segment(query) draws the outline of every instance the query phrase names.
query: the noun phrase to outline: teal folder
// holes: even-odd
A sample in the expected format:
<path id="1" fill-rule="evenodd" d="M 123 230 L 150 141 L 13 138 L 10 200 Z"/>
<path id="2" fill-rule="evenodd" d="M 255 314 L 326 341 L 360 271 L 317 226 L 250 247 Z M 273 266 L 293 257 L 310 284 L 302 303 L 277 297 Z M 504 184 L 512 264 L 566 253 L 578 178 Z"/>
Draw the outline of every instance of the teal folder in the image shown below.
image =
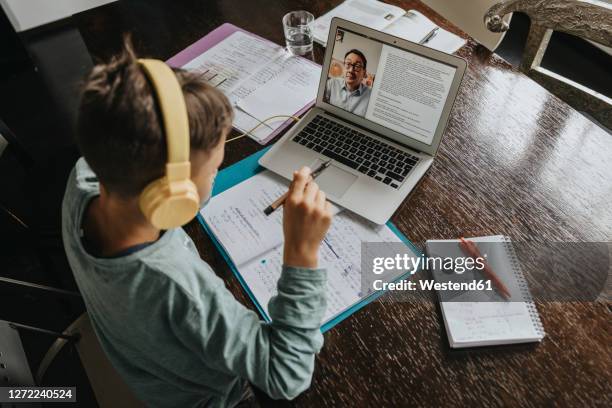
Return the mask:
<path id="1" fill-rule="evenodd" d="M 268 147 L 220 171 L 216 177 L 212 195 L 217 195 L 265 169 L 258 164 L 259 158 L 271 147 Z M 197 218 L 204 229 L 211 238 L 216 247 L 229 265 L 233 273 L 249 296 L 259 312 L 266 322 L 270 322 L 271 320 L 257 300 L 227 253 L 206 224 L 202 216 L 198 214 Z M 385 291 L 377 291 L 366 297 L 354 305 L 324 324 L 321 328 L 321 332 L 325 332 L 333 327 L 383 294 Z M 413 250 L 415 254 L 421 256 L 421 251 L 396 228 L 396 226 L 389 221 L 387 225 L 401 240 Z M 397 280 L 404 279 L 408 274 L 400 276 Z"/>

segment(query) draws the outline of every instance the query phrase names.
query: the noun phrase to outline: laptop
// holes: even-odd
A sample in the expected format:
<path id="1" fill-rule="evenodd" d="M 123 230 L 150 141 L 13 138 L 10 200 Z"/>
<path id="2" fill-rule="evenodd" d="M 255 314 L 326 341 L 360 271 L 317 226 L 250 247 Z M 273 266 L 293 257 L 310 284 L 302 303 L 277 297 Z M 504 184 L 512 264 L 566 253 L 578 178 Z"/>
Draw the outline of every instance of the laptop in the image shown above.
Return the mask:
<path id="1" fill-rule="evenodd" d="M 378 224 L 385 224 L 433 163 L 467 64 L 463 59 L 335 17 L 331 24 L 315 106 L 258 161 L 260 165 L 290 180 L 294 171 L 306 165 L 313 169 L 332 158 L 332 164 L 317 177 L 316 182 L 326 194 L 329 200 Z"/>

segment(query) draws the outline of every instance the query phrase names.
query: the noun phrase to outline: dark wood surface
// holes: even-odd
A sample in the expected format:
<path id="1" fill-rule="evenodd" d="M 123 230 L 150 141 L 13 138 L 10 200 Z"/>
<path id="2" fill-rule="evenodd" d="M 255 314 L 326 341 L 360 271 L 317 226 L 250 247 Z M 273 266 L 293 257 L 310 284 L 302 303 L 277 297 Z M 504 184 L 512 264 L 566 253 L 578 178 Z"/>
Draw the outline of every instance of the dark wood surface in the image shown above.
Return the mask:
<path id="1" fill-rule="evenodd" d="M 612 241 L 612 137 L 494 54 L 470 40 L 458 54 L 468 61 L 468 68 L 433 167 L 391 218 L 401 231 L 421 249 L 427 239 L 504 234 L 515 240 L 556 241 Z M 547 335 L 541 344 L 466 351 L 450 350 L 438 305 L 429 294 L 429 301 L 391 302 L 377 301 L 344 321 L 325 335 L 325 346 L 318 357 L 312 387 L 288 405 L 314 406 L 610 406 L 612 398 L 611 314 L 609 302 L 546 302 L 538 305 Z M 150 1 L 121 1 L 74 16 L 92 56 L 105 59 L 120 48 L 122 33 L 131 31 L 138 53 L 165 60 L 227 21 L 276 42 L 283 44 L 281 18 L 288 10 L 306 9 L 319 16 L 340 1 L 200 1 Z M 194 223 L 186 227 L 203 257 L 226 280 L 226 284 L 242 303 L 252 306 L 224 262 L 200 227 Z M 249 139 L 228 144 L 224 167 L 262 148 Z M 419 1 L 390 1 L 408 9 L 419 9 L 443 28 L 468 37 Z M 315 46 L 315 59 L 321 63 L 322 47 Z M 263 405 L 271 402 L 262 396 Z"/>

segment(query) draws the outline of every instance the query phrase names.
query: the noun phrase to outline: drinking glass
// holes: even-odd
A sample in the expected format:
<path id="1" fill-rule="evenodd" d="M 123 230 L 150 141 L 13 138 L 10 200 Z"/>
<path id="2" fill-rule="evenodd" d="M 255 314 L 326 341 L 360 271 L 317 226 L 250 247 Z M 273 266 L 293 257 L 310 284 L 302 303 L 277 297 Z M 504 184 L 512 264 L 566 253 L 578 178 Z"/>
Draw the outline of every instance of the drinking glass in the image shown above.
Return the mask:
<path id="1" fill-rule="evenodd" d="M 312 52 L 313 46 L 313 31 L 314 15 L 307 11 L 301 10 L 287 13 L 282 19 L 285 38 L 288 51 L 295 55 L 303 56 Z"/>

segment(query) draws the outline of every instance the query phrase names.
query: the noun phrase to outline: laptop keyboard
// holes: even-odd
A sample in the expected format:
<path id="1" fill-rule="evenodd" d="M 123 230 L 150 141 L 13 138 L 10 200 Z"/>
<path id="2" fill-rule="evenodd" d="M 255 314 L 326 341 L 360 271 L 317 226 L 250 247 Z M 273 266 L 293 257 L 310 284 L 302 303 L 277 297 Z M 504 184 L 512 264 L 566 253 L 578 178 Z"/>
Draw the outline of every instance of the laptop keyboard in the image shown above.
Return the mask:
<path id="1" fill-rule="evenodd" d="M 293 137 L 292 141 L 304 146 L 327 157 L 352 168 L 368 176 L 397 189 L 401 184 L 418 161 L 418 157 L 409 154 L 390 145 L 367 136 L 354 129 L 348 127 L 322 116 L 316 116 L 311 122 Z"/>

